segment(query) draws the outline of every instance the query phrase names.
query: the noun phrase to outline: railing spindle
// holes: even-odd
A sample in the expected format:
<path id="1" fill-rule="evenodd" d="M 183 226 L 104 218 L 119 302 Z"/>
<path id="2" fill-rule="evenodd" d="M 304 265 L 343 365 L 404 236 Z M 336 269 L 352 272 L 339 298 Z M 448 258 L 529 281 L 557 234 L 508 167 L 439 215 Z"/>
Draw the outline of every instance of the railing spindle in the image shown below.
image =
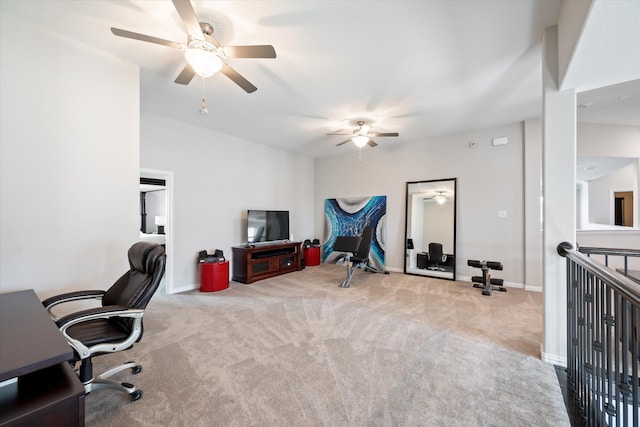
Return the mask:
<path id="1" fill-rule="evenodd" d="M 626 277 L 629 272 L 628 257 L 640 257 L 640 250 L 595 248 L 581 248 L 577 252 L 569 243 L 562 243 L 558 248 L 558 252 L 567 259 L 567 380 L 570 391 L 576 401 L 581 412 L 583 424 L 589 426 L 605 426 L 640 427 L 640 360 L 638 344 L 640 301 L 640 285 Z M 608 267 L 610 257 L 622 257 L 624 262 L 623 275 Z M 591 258 L 592 254 L 604 256 L 604 266 Z"/>

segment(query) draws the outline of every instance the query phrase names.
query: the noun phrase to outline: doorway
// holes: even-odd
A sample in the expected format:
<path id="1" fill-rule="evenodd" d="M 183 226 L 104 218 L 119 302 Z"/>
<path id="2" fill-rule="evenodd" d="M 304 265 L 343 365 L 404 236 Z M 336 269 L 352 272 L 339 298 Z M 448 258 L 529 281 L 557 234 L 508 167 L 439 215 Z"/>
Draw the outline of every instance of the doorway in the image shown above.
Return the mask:
<path id="1" fill-rule="evenodd" d="M 614 225 L 620 226 L 633 227 L 633 191 L 619 191 L 614 193 Z"/>
<path id="2" fill-rule="evenodd" d="M 148 238 L 152 239 L 157 236 L 145 236 L 144 231 L 150 230 L 150 227 L 158 227 L 155 232 L 164 238 L 165 251 L 167 256 L 164 281 L 164 290 L 166 294 L 170 294 L 174 293 L 174 266 L 173 262 L 174 256 L 174 236 L 173 217 L 174 191 L 173 172 L 151 169 L 146 169 L 140 168 L 140 179 L 144 178 L 152 180 L 164 181 L 165 192 L 164 209 L 165 216 L 156 216 L 148 217 L 149 220 L 145 230 L 142 230 L 142 220 L 140 234 L 142 238 Z M 141 214 L 143 213 L 141 201 Z M 157 233 L 158 230 L 164 233 Z"/>

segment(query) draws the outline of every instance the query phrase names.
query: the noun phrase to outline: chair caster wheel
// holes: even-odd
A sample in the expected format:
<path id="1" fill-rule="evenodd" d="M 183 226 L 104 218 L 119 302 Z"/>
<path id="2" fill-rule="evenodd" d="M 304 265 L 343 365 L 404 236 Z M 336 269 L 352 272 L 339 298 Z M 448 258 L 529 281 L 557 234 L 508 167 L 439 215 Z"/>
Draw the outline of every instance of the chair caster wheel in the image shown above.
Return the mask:
<path id="1" fill-rule="evenodd" d="M 132 375 L 133 374 L 137 374 L 141 372 L 142 368 L 142 366 L 141 365 L 137 365 L 131 368 Z"/>
<path id="2" fill-rule="evenodd" d="M 135 401 L 139 400 L 142 396 L 142 390 L 137 390 L 130 394 L 131 401 Z"/>

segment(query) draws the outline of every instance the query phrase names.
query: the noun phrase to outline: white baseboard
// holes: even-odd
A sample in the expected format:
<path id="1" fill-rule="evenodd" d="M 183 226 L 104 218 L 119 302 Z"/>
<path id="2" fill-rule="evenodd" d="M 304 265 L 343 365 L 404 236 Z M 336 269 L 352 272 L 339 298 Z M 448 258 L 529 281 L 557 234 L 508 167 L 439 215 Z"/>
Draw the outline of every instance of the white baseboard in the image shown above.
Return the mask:
<path id="1" fill-rule="evenodd" d="M 525 288 L 524 284 L 515 282 L 504 281 L 503 284 L 506 287 L 524 289 L 529 290 L 531 289 Z M 471 277 L 465 276 L 457 276 L 455 281 L 471 282 Z"/>
<path id="2" fill-rule="evenodd" d="M 199 289 L 199 284 L 194 284 L 196 285 L 179 287 L 174 287 L 172 294 L 178 293 Z"/>
<path id="3" fill-rule="evenodd" d="M 544 362 L 555 365 L 563 367 L 567 367 L 567 360 L 566 356 L 562 356 L 546 353 L 541 349 L 541 358 Z"/>
<path id="4" fill-rule="evenodd" d="M 504 281 L 504 286 L 507 287 L 523 289 L 525 289 L 525 288 L 524 284 L 521 283 Z"/>

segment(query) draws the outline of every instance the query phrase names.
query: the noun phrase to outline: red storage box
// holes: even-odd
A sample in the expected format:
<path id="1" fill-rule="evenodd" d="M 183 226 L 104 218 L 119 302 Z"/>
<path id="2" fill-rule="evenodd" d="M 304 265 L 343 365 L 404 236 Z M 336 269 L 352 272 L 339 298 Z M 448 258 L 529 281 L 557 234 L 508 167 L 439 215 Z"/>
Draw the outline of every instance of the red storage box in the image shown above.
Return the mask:
<path id="1" fill-rule="evenodd" d="M 210 292 L 222 290 L 229 287 L 229 260 L 218 262 L 207 262 L 199 264 L 200 272 L 200 292 Z"/>
<path id="2" fill-rule="evenodd" d="M 306 247 L 308 248 L 304 248 L 304 253 L 305 265 L 308 266 L 316 266 L 320 264 L 320 248 L 318 247 Z"/>

